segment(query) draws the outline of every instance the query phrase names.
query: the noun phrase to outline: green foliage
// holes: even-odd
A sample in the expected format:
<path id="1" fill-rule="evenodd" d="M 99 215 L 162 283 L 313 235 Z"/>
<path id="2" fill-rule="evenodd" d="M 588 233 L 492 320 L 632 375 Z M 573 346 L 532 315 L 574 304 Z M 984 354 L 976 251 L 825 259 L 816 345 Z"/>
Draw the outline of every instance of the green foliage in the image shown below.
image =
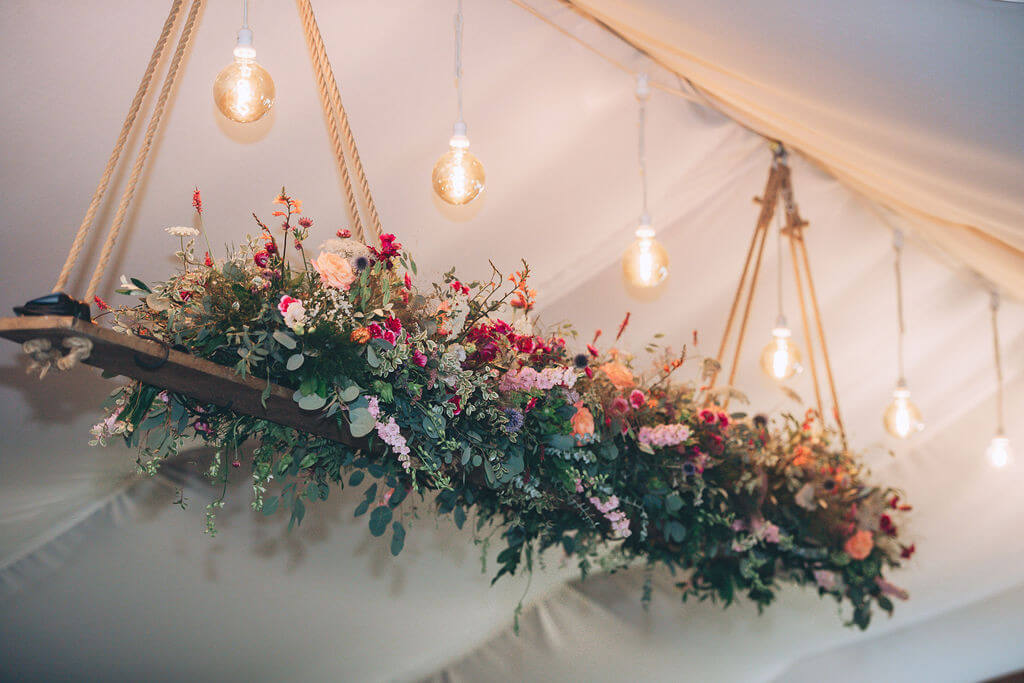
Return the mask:
<path id="1" fill-rule="evenodd" d="M 255 509 L 268 516 L 287 509 L 289 529 L 302 523 L 309 502 L 327 499 L 332 486 L 367 486 L 353 516 L 366 516 L 370 534 L 379 537 L 391 530 L 391 554 L 400 554 L 417 501 L 432 491 L 437 514 L 449 514 L 461 530 L 472 512 L 476 534 L 490 525 L 502 543 L 494 579 L 532 569 L 535 558 L 548 549 L 571 557 L 584 576 L 595 569 L 614 570 L 637 562 L 677 573 L 681 596 L 732 602 L 742 595 L 762 608 L 771 603 L 781 581 L 814 586 L 851 607 L 851 623 L 865 629 L 874 603 L 888 613 L 894 609 L 882 575 L 909 551 L 897 541 L 895 521 L 903 512 L 891 489 L 868 485 L 858 460 L 835 446 L 816 415 L 781 416 L 768 423 L 739 411 L 728 416 L 713 407 L 715 396 L 670 377 L 687 357 L 656 343 L 651 371 L 641 377 L 632 357 L 619 349 L 573 348 L 569 327 L 536 333 L 524 314 L 536 295 L 527 286 L 528 268 L 507 277 L 496 268 L 487 282 L 461 282 L 451 270 L 425 294 L 404 279 L 417 271 L 411 258 L 386 239 L 373 250 L 351 239 L 336 239 L 324 259 L 334 258 L 336 278 L 353 273 L 347 289 L 331 287 L 305 260 L 294 268 L 284 254 L 289 239 L 304 239 L 310 226 L 294 224 L 297 205 L 284 196 L 279 204 L 290 234 L 281 239 L 266 227 L 223 263 L 206 268 L 185 248 L 182 273 L 152 286 L 133 279 L 122 287 L 141 303 L 116 312 L 114 327 L 129 334 L 143 330 L 196 355 L 265 380 L 264 403 L 274 384 L 287 388 L 300 408 L 332 421 L 359 441 L 355 448 L 139 383 L 117 389 L 106 407 L 110 416 L 92 430 L 95 444 L 117 436 L 139 450 L 139 466 L 150 473 L 193 438 L 206 441 L 218 451 L 209 475 L 224 488 L 240 445 L 255 442 L 251 468 Z M 717 368 L 713 359 L 703 359 L 695 374 L 702 385 Z M 869 551 L 849 545 L 857 532 L 868 532 Z M 518 308 L 515 326 L 500 319 L 510 303 Z M 212 534 L 220 497 L 207 510 Z M 491 536 L 479 540 L 485 556 Z"/>

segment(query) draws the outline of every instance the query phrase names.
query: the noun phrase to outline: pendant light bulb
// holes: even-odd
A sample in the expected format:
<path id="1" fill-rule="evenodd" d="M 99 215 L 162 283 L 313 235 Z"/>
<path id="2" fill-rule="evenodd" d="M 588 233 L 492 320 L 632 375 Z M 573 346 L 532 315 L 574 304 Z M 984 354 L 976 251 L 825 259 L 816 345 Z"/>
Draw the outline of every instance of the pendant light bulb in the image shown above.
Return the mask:
<path id="1" fill-rule="evenodd" d="M 993 467 L 1002 468 L 1008 465 L 1013 458 L 1013 454 L 1008 437 L 1001 433 L 995 436 L 990 443 L 986 451 L 986 456 Z"/>
<path id="2" fill-rule="evenodd" d="M 649 215 L 645 214 L 641 217 L 639 226 L 635 234 L 636 238 L 624 254 L 622 264 L 624 276 L 631 285 L 642 288 L 652 288 L 658 286 L 667 279 L 669 260 L 666 250 L 655 238 L 655 233 L 651 226 L 651 220 Z"/>
<path id="3" fill-rule="evenodd" d="M 275 86 L 270 74 L 255 61 L 256 54 L 253 44 L 253 33 L 247 26 L 239 30 L 237 43 L 234 49 L 234 61 L 222 70 L 216 78 L 213 90 L 215 103 L 218 108 L 227 118 L 240 123 L 248 123 L 256 121 L 266 115 L 274 104 Z"/>
<path id="4" fill-rule="evenodd" d="M 772 339 L 765 347 L 762 352 L 760 361 L 763 371 L 771 378 L 777 381 L 783 381 L 792 377 L 802 370 L 800 352 L 791 339 L 792 333 L 784 316 L 780 315 L 777 319 L 775 326 L 772 330 Z"/>
<path id="5" fill-rule="evenodd" d="M 434 191 L 441 200 L 453 205 L 463 205 L 469 203 L 478 196 L 485 184 L 485 172 L 482 164 L 469 150 L 469 140 L 466 134 L 466 125 L 461 121 L 455 124 L 454 133 L 449 142 L 449 151 L 442 155 L 434 166 L 432 174 L 432 183 Z"/>
<path id="6" fill-rule="evenodd" d="M 893 393 L 893 399 L 885 411 L 883 418 L 884 425 L 888 433 L 894 437 L 901 439 L 906 439 L 924 429 L 921 412 L 910 399 L 910 392 L 906 385 L 905 381 L 901 379 Z"/>
<path id="7" fill-rule="evenodd" d="M 485 172 L 482 164 L 469 150 L 469 140 L 467 136 L 467 128 L 463 118 L 462 69 L 462 37 L 463 25 L 462 2 L 458 0 L 454 24 L 455 34 L 455 79 L 458 109 L 458 119 L 454 126 L 453 134 L 449 142 L 449 150 L 441 156 L 433 167 L 432 176 L 432 184 L 434 192 L 442 201 L 455 206 L 469 204 L 479 195 L 485 185 Z"/>

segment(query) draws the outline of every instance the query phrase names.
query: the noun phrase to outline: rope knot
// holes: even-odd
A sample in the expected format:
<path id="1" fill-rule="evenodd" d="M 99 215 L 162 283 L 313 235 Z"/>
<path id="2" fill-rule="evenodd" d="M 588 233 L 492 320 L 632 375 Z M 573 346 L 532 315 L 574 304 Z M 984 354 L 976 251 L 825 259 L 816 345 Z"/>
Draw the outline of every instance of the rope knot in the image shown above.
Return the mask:
<path id="1" fill-rule="evenodd" d="M 28 374 L 39 373 L 39 379 L 44 378 L 50 368 L 55 366 L 58 371 L 67 371 L 74 367 L 81 361 L 89 357 L 93 347 L 92 341 L 83 337 L 69 337 L 64 339 L 63 344 L 69 351 L 65 354 L 60 349 L 54 348 L 50 339 L 40 338 L 28 340 L 22 344 L 23 352 L 30 357 L 31 361 L 27 369 Z"/>

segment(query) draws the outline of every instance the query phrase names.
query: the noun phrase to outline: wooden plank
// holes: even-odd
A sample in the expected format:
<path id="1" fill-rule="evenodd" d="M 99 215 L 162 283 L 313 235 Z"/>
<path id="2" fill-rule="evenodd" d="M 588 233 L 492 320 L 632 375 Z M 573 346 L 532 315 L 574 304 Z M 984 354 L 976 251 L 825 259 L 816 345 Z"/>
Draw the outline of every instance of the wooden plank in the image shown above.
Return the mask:
<path id="1" fill-rule="evenodd" d="M 265 409 L 260 399 L 267 382 L 251 377 L 241 377 L 230 368 L 186 353 L 166 349 L 162 344 L 122 333 L 71 317 L 63 316 L 27 316 L 12 318 L 0 318 L 0 336 L 20 343 L 34 338 L 48 338 L 55 348 L 63 348 L 63 339 L 70 337 L 85 337 L 93 342 L 91 356 L 82 362 L 162 388 L 187 395 L 203 403 L 211 403 L 239 413 L 263 419 L 352 446 L 361 445 L 344 429 L 340 428 L 334 419 L 300 409 L 292 399 L 293 391 L 276 384 L 272 385 Z M 163 358 L 166 352 L 166 362 L 156 369 L 144 368 L 137 360 L 151 364 Z"/>

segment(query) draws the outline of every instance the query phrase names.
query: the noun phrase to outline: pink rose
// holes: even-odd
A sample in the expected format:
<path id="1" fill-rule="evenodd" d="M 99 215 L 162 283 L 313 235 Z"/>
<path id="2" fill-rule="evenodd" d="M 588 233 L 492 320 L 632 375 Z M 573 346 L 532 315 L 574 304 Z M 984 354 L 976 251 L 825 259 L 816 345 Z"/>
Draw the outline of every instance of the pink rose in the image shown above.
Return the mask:
<path id="1" fill-rule="evenodd" d="M 286 315 L 288 310 L 289 306 L 294 303 L 299 302 L 299 300 L 294 298 L 287 295 L 283 295 L 278 305 L 279 310 L 282 315 Z"/>
<path id="2" fill-rule="evenodd" d="M 347 290 L 351 284 L 356 279 L 356 275 L 347 259 L 339 255 L 327 252 L 322 252 L 311 262 L 325 285 L 336 289 Z"/>
<path id="3" fill-rule="evenodd" d="M 629 402 L 633 407 L 635 409 L 640 409 L 646 403 L 646 398 L 643 392 L 635 388 L 630 394 L 629 398 Z"/>

